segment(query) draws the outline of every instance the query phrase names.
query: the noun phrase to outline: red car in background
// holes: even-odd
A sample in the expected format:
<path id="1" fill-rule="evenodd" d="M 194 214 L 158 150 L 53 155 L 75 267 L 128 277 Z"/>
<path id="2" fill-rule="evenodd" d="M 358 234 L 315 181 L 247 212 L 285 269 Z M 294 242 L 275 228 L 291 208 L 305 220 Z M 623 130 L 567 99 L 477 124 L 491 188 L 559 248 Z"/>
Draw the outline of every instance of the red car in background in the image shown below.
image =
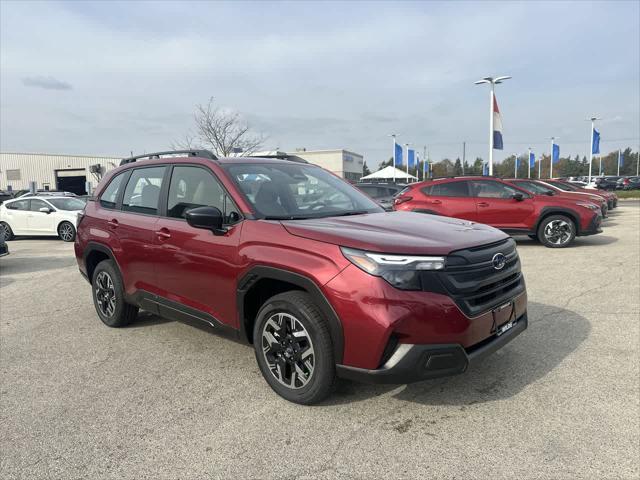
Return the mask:
<path id="1" fill-rule="evenodd" d="M 589 189 L 580 187 L 580 186 L 570 182 L 553 179 L 548 179 L 543 181 L 565 192 L 577 192 L 586 193 L 599 196 L 605 199 L 607 202 L 609 210 L 617 208 L 618 198 L 616 194 L 605 190 Z"/>
<path id="2" fill-rule="evenodd" d="M 553 248 L 561 248 L 570 245 L 576 236 L 592 235 L 601 232 L 602 213 L 596 204 L 586 201 L 577 201 L 554 196 L 534 195 L 503 180 L 492 177 L 458 177 L 435 179 L 409 185 L 395 198 L 394 205 L 395 210 L 441 215 L 460 218 L 490 225 L 511 234 L 523 234 L 539 240 L 543 245 Z"/>
<path id="3" fill-rule="evenodd" d="M 594 194 L 588 193 L 569 191 L 565 191 L 558 188 L 547 182 L 531 179 L 507 179 L 506 181 L 535 195 L 550 195 L 570 200 L 591 202 L 600 208 L 603 217 L 607 217 L 608 211 L 608 204 L 606 200 L 600 196 Z"/>

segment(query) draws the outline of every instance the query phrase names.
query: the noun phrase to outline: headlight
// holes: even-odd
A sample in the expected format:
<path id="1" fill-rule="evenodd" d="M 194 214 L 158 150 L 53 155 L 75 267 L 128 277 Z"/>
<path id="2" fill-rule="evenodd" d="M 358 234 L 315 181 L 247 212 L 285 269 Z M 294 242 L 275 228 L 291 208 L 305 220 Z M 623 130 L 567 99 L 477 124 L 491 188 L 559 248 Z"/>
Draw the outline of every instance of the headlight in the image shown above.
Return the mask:
<path id="1" fill-rule="evenodd" d="M 575 204 L 592 210 L 599 210 L 599 206 L 598 208 L 595 204 L 588 203 L 584 203 L 580 202 Z"/>
<path id="2" fill-rule="evenodd" d="M 421 290 L 419 271 L 425 271 L 442 270 L 445 266 L 445 257 L 437 256 L 417 256 L 373 253 L 349 248 L 341 247 L 342 252 L 345 257 L 360 269 L 372 275 L 382 277 L 389 283 L 397 288 L 405 290 Z"/>

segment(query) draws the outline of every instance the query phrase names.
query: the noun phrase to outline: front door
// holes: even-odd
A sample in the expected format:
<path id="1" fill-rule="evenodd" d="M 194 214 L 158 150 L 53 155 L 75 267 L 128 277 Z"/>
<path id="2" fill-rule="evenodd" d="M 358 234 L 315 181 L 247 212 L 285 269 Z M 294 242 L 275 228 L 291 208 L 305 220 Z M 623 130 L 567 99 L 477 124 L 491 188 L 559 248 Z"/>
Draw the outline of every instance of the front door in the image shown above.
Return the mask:
<path id="1" fill-rule="evenodd" d="M 158 303 L 160 310 L 165 309 L 164 315 L 180 318 L 190 317 L 207 322 L 215 326 L 218 322 L 237 329 L 235 298 L 239 259 L 237 252 L 242 224 L 238 210 L 212 172 L 204 166 L 186 165 L 175 165 L 172 170 L 164 213 L 156 225 L 155 240 L 157 246 L 156 269 L 159 285 L 159 293 L 166 301 Z M 229 230 L 225 235 L 214 235 L 211 231 L 192 227 L 185 220 L 186 210 L 201 206 L 214 206 L 222 211 Z"/>
<path id="2" fill-rule="evenodd" d="M 469 196 L 469 182 L 466 180 L 460 180 L 440 183 L 435 183 L 425 188 L 425 209 L 441 215 L 473 221 L 477 221 L 476 207 L 474 199 Z"/>
<path id="3" fill-rule="evenodd" d="M 478 222 L 487 224 L 504 230 L 529 230 L 529 221 L 534 211 L 533 200 L 529 194 L 498 181 L 486 180 L 473 180 L 471 185 L 476 202 Z M 517 194 L 523 195 L 520 200 L 513 197 Z"/>
<path id="4" fill-rule="evenodd" d="M 28 229 L 35 234 L 42 234 L 57 235 L 56 231 L 57 225 L 55 225 L 55 215 L 52 214 L 53 208 L 45 202 L 39 199 L 31 199 L 30 204 L 30 211 L 27 220 Z M 49 209 L 49 213 L 41 212 L 43 208 Z"/>

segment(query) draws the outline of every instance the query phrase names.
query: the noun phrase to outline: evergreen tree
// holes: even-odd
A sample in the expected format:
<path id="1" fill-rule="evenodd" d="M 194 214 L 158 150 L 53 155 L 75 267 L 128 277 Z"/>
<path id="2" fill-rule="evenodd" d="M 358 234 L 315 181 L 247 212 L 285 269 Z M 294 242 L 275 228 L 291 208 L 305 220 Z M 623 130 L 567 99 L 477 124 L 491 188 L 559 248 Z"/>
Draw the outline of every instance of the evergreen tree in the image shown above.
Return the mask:
<path id="1" fill-rule="evenodd" d="M 463 171 L 462 170 L 462 166 L 460 158 L 457 158 L 454 165 L 454 175 L 458 176 L 461 175 L 462 175 Z"/>

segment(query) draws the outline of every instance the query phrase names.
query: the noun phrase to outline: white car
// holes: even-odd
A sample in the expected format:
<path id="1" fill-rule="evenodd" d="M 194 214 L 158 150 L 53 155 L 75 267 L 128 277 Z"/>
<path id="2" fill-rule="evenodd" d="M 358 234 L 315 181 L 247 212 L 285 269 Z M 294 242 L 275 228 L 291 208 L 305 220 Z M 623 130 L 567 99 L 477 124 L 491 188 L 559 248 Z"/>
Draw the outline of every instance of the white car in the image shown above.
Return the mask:
<path id="1" fill-rule="evenodd" d="M 78 217 L 84 208 L 85 202 L 74 197 L 54 196 L 35 196 L 5 201 L 0 207 L 0 234 L 7 240 L 11 240 L 15 235 L 46 236 L 58 235 L 64 242 L 71 242 L 75 239 Z"/>

